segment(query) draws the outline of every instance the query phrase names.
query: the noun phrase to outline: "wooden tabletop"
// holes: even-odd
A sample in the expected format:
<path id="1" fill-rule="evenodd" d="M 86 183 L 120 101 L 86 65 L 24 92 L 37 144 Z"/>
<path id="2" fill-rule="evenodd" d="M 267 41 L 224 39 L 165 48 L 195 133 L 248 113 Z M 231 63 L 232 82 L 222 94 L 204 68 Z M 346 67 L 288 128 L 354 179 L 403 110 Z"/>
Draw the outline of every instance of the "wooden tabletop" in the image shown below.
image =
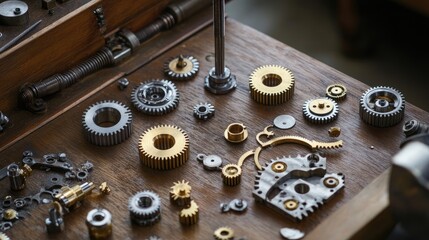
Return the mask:
<path id="1" fill-rule="evenodd" d="M 237 90 L 225 95 L 213 95 L 203 89 L 204 78 L 214 65 L 213 29 L 208 27 L 152 60 L 148 64 L 129 72 L 130 87 L 123 91 L 119 90 L 115 81 L 109 80 L 110 84 L 102 85 L 97 92 L 89 92 L 74 106 L 35 131 L 1 152 L 0 167 L 19 161 L 24 150 L 31 150 L 38 156 L 48 153 L 66 152 L 76 166 L 88 160 L 95 164 L 90 180 L 98 184 L 106 180 L 112 189 L 111 194 L 103 197 L 92 195 L 82 205 L 65 216 L 65 231 L 51 238 L 76 239 L 89 239 L 85 221 L 86 214 L 93 208 L 101 207 L 109 210 L 113 216 L 113 239 L 144 239 L 154 234 L 164 239 L 212 239 L 213 231 L 222 226 L 231 227 L 235 232 L 236 239 L 282 239 L 278 231 L 284 227 L 292 227 L 308 233 L 329 216 L 354 197 L 374 179 L 389 168 L 391 156 L 398 151 L 403 135 L 401 130 L 402 124 L 385 129 L 368 126 L 359 119 L 358 100 L 368 86 L 288 46 L 229 18 L 226 25 L 226 64 L 237 77 L 238 85 Z M 243 153 L 258 146 L 254 136 L 273 122 L 274 117 L 288 113 L 296 118 L 296 126 L 289 130 L 275 130 L 276 136 L 297 135 L 313 140 L 324 141 L 336 140 L 328 137 L 328 128 L 338 125 L 342 130 L 340 137 L 344 142 L 343 149 L 325 150 L 328 172 L 345 174 L 345 188 L 303 221 L 296 223 L 264 205 L 254 201 L 252 194 L 256 170 L 252 161 L 245 160 L 241 185 L 233 187 L 223 185 L 220 172 L 205 171 L 195 157 L 199 153 L 220 155 L 226 163 L 236 163 Z M 195 79 L 187 82 L 175 82 L 180 94 L 180 102 L 177 109 L 165 116 L 150 116 L 137 112 L 130 102 L 130 93 L 133 87 L 146 80 L 164 78 L 162 71 L 163 64 L 169 58 L 180 54 L 191 55 L 200 60 L 200 71 Z M 187 163 L 177 169 L 166 171 L 156 171 L 143 166 L 139 159 L 137 144 L 140 136 L 146 129 L 159 124 L 171 124 L 179 127 L 189 134 L 190 142 L 190 157 Z M 84 138 L 81 121 L 83 111 L 92 104 L 102 100 L 117 100 L 131 107 L 133 116 L 133 129 L 131 137 L 121 144 L 110 147 L 98 147 L 91 144 Z M 291 100 L 278 106 L 266 106 L 257 103 L 250 98 L 248 80 L 253 69 L 266 64 L 280 65 L 289 68 L 296 77 L 295 92 Z M 323 125 L 309 124 L 302 116 L 302 104 L 309 99 L 323 97 L 327 86 L 335 83 L 346 85 L 348 92 L 346 100 L 340 103 L 339 117 L 336 121 Z M 161 222 L 149 227 L 141 227 L 131 224 L 127 206 L 129 198 L 135 193 L 146 189 L 155 191 L 162 199 Z M 199 205 L 200 221 L 192 226 L 183 226 L 179 223 L 178 214 L 179 210 L 169 202 L 169 188 L 179 180 L 188 180 L 192 188 L 192 199 Z M 31 215 L 17 222 L 7 233 L 12 239 L 22 239 L 30 234 L 32 239 L 47 239 L 44 221 L 48 214 L 49 204 L 36 206 L 30 210 Z M 275 147 L 264 151 L 259 161 L 264 162 L 275 157 L 304 155 L 310 152 L 306 147 L 290 144 Z M 226 127 L 233 122 L 243 123 L 249 131 L 249 138 L 241 144 L 231 144 L 224 139 L 223 134 Z M 216 108 L 216 115 L 208 121 L 197 121 L 192 114 L 193 106 L 200 102 L 211 102 Z M 244 198 L 249 204 L 247 211 L 241 214 L 220 212 L 219 204 L 237 198 Z M 36 171 L 29 179 L 27 188 L 22 194 L 36 193 L 52 173 Z M 414 118 L 420 120 L 427 119 L 429 114 L 407 102 L 405 120 Z M 9 192 L 9 180 L 1 181 L 0 197 L 15 193 Z M 137 65 L 136 61 L 145 56 L 145 52 L 141 50 L 123 65 Z M 87 81 L 97 77 L 92 76 L 79 83 L 77 87 L 88 86 Z M 153 48 L 163 48 L 155 41 L 151 41 Z M 18 119 L 31 124 L 31 119 Z M 122 74 L 112 74 L 114 80 Z M 105 71 L 98 76 L 105 77 Z M 67 89 L 61 93 L 67 95 Z"/>

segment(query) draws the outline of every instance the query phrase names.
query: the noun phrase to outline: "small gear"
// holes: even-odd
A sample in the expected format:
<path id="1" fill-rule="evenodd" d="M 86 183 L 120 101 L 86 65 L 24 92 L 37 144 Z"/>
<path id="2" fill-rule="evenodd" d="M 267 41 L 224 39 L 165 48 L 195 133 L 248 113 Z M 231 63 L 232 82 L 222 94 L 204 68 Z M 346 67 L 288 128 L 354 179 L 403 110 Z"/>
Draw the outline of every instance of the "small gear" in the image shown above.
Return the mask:
<path id="1" fill-rule="evenodd" d="M 319 124 L 323 124 L 331 122 L 337 119 L 339 110 L 338 104 L 334 101 L 328 98 L 321 98 L 317 99 L 312 99 L 305 102 L 303 106 L 303 114 L 306 119 L 307 120 L 312 123 Z"/>
<path id="2" fill-rule="evenodd" d="M 0 240 L 10 240 L 10 239 L 7 235 L 2 232 L 0 232 Z"/>
<path id="3" fill-rule="evenodd" d="M 295 79 L 292 73 L 289 69 L 276 65 L 266 65 L 255 69 L 251 75 L 249 80 L 249 84 L 251 96 L 256 102 L 261 103 L 267 105 L 277 105 L 285 102 L 289 100 L 292 96 L 294 92 Z"/>
<path id="4" fill-rule="evenodd" d="M 347 90 L 345 86 L 341 84 L 335 84 L 328 86 L 326 90 L 326 97 L 330 98 L 336 101 L 343 101 L 346 97 L 347 93 Z"/>
<path id="5" fill-rule="evenodd" d="M 159 125 L 146 130 L 141 136 L 139 142 L 139 156 L 143 164 L 153 169 L 162 170 L 167 170 L 179 167 L 185 163 L 189 158 L 189 137 L 183 130 L 176 126 L 170 125 Z"/>
<path id="6" fill-rule="evenodd" d="M 179 102 L 179 94 L 175 85 L 171 81 L 165 80 L 152 80 L 144 83 L 141 83 L 138 87 L 134 88 L 131 94 L 131 100 L 134 106 L 140 111 L 146 114 L 151 115 L 163 115 L 168 113 L 174 110 L 178 106 Z"/>
<path id="7" fill-rule="evenodd" d="M 198 73 L 199 69 L 199 63 L 197 59 L 192 56 L 187 56 L 179 55 L 179 56 L 169 59 L 164 65 L 164 74 L 174 80 L 188 80 L 194 77 Z"/>
<path id="8" fill-rule="evenodd" d="M 366 123 L 372 126 L 379 127 L 388 127 L 393 126 L 397 124 L 402 120 L 404 116 L 405 106 L 405 100 L 401 92 L 393 88 L 389 87 L 384 87 L 380 86 L 378 87 L 370 88 L 363 94 L 360 100 L 360 109 L 359 113 L 362 120 Z"/>
<path id="9" fill-rule="evenodd" d="M 218 240 L 230 240 L 234 239 L 234 233 L 233 229 L 232 229 L 228 227 L 221 227 L 216 230 L 215 230 L 214 234 L 214 238 Z"/>
<path id="10" fill-rule="evenodd" d="M 179 214 L 179 220 L 181 224 L 186 225 L 192 225 L 198 222 L 199 218 L 199 212 L 198 205 L 194 202 L 196 201 L 191 201 L 191 202 L 188 208 L 182 209 Z"/>
<path id="11" fill-rule="evenodd" d="M 193 109 L 194 115 L 195 118 L 202 120 L 207 120 L 212 117 L 213 117 L 215 113 L 215 109 L 213 105 L 209 103 L 198 103 L 198 104 L 194 106 L 194 111 Z"/>
<path id="12" fill-rule="evenodd" d="M 130 217 L 132 222 L 140 225 L 147 226 L 152 225 L 160 220 L 161 216 L 160 213 L 161 201 L 159 196 L 155 193 L 146 189 L 145 191 L 139 192 L 130 198 L 129 201 L 128 208 L 130 212 Z"/>
<path id="13" fill-rule="evenodd" d="M 132 117 L 131 110 L 125 105 L 117 101 L 109 100 L 105 100 L 94 104 L 85 110 L 82 117 L 82 124 L 88 141 L 98 146 L 110 146 L 118 144 L 124 141 L 130 137 L 132 129 Z"/>
<path id="14" fill-rule="evenodd" d="M 190 195 L 191 191 L 191 187 L 187 181 L 183 180 L 181 181 L 175 182 L 170 191 L 170 200 L 178 206 L 189 206 L 190 203 L 191 205 L 191 197 Z"/>
<path id="15" fill-rule="evenodd" d="M 236 164 L 226 164 L 222 169 L 222 173 L 223 183 L 226 185 L 231 186 L 235 186 L 239 184 L 241 180 L 241 176 L 242 172 L 241 167 Z"/>

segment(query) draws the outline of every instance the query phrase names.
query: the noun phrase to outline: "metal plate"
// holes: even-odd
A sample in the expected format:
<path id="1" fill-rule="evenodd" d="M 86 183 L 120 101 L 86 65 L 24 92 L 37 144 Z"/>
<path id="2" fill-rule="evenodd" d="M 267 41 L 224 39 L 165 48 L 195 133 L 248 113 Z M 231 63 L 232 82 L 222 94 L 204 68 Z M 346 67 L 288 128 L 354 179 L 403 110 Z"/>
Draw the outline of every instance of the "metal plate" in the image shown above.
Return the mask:
<path id="1" fill-rule="evenodd" d="M 274 126 L 280 129 L 289 129 L 295 126 L 296 122 L 295 118 L 289 115 L 278 115 L 274 120 Z"/>

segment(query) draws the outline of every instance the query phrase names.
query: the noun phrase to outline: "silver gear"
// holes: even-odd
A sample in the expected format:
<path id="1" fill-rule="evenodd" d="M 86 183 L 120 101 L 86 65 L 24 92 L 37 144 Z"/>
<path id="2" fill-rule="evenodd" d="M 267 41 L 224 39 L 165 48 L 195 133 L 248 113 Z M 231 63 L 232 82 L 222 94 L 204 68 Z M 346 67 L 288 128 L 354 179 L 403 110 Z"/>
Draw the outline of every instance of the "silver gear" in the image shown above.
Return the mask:
<path id="1" fill-rule="evenodd" d="M 128 208 L 130 212 L 130 217 L 132 222 L 143 226 L 147 226 L 152 225 L 159 221 L 161 217 L 160 211 L 161 203 L 160 197 L 154 192 L 147 190 L 143 190 L 145 191 L 139 192 L 130 198 L 129 201 Z"/>
<path id="2" fill-rule="evenodd" d="M 131 100 L 135 107 L 140 111 L 146 114 L 151 115 L 163 115 L 168 113 L 174 110 L 178 106 L 179 102 L 179 94 L 175 85 L 175 84 L 170 81 L 166 80 L 151 80 L 140 84 L 138 87 L 134 88 L 131 94 Z"/>
<path id="3" fill-rule="evenodd" d="M 303 106 L 303 114 L 306 120 L 312 123 L 319 124 L 323 124 L 331 122 L 335 120 L 338 116 L 339 108 L 337 103 L 331 99 L 327 98 L 320 98 L 316 99 L 311 99 L 305 102 Z"/>
<path id="4" fill-rule="evenodd" d="M 364 93 L 360 99 L 360 106 L 359 113 L 362 120 L 366 123 L 372 126 L 379 127 L 389 127 L 397 124 L 402 120 L 404 116 L 405 106 L 405 100 L 402 93 L 397 90 L 393 88 L 389 87 L 378 86 L 369 89 Z"/>
<path id="5" fill-rule="evenodd" d="M 128 139 L 131 134 L 132 126 L 132 114 L 130 109 L 125 105 L 117 101 L 111 100 L 105 100 L 94 104 L 85 110 L 82 117 L 82 122 L 86 137 L 90 143 L 100 146 L 110 146 L 118 144 Z M 103 126 L 104 123 L 111 123 L 114 125 L 108 126 Z"/>
<path id="6" fill-rule="evenodd" d="M 192 78 L 198 73 L 199 69 L 199 63 L 197 59 L 195 57 L 191 56 L 184 56 L 180 55 L 172 58 L 167 61 L 164 65 L 164 71 L 165 75 L 174 80 L 188 80 Z"/>
<path id="7" fill-rule="evenodd" d="M 198 104 L 194 106 L 194 116 L 198 119 L 204 120 L 208 120 L 209 118 L 213 117 L 215 113 L 215 109 L 213 105 L 209 103 L 198 103 Z"/>

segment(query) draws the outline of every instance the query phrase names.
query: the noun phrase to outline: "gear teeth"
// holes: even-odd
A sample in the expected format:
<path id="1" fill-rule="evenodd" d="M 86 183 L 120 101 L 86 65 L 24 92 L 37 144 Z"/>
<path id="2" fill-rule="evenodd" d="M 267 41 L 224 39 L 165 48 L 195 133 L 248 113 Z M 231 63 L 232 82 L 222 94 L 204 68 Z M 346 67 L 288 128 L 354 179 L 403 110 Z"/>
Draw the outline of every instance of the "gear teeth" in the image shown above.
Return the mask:
<path id="1" fill-rule="evenodd" d="M 200 103 L 196 105 L 195 104 L 193 111 L 195 119 L 196 118 L 202 120 L 207 120 L 214 116 L 215 112 L 215 109 L 213 105 L 209 103 Z"/>
<path id="2" fill-rule="evenodd" d="M 179 214 L 179 220 L 181 224 L 186 225 L 192 225 L 197 223 L 199 219 L 199 208 L 197 204 L 192 200 L 188 208 L 182 209 Z"/>
<path id="3" fill-rule="evenodd" d="M 146 226 L 152 225 L 159 221 L 161 216 L 160 214 L 161 208 L 161 201 L 159 196 L 155 193 L 149 190 L 145 190 L 137 193 L 129 199 L 128 210 L 129 208 L 131 221 L 139 225 Z"/>
<path id="4" fill-rule="evenodd" d="M 164 73 L 165 75 L 173 80 L 189 80 L 195 77 L 199 70 L 199 63 L 197 59 L 195 57 L 191 56 L 183 56 L 182 55 L 171 58 L 165 62 L 164 67 Z M 181 61 L 186 64 L 184 65 L 186 66 L 181 67 L 179 62 Z"/>
<path id="5" fill-rule="evenodd" d="M 177 108 L 180 99 L 179 94 L 175 85 L 173 82 L 166 80 L 161 80 L 155 79 L 142 83 L 138 86 L 132 90 L 131 97 L 131 101 L 137 110 L 146 114 L 151 115 L 164 115 L 171 112 Z"/>
<path id="6" fill-rule="evenodd" d="M 216 230 L 215 230 L 214 234 L 214 238 L 217 240 L 230 240 L 234 239 L 234 232 L 232 228 L 228 227 L 221 227 Z"/>
<path id="7" fill-rule="evenodd" d="M 344 85 L 340 84 L 332 84 L 334 85 L 329 85 L 326 89 L 326 97 L 330 98 L 337 102 L 344 101 L 347 95 L 347 89 Z"/>
<path id="8" fill-rule="evenodd" d="M 181 181 L 175 182 L 170 191 L 170 200 L 175 204 L 178 206 L 189 206 L 191 203 L 191 198 L 190 193 L 191 195 L 191 187 L 187 181 L 183 180 Z"/>
<path id="9" fill-rule="evenodd" d="M 315 124 L 324 124 L 329 123 L 337 119 L 339 111 L 339 108 L 337 103 L 331 99 L 327 98 L 321 98 L 317 99 L 313 99 L 307 100 L 304 104 L 302 109 L 304 118 L 308 121 Z"/>
<path id="10" fill-rule="evenodd" d="M 226 164 L 222 169 L 222 175 L 223 183 L 226 185 L 231 186 L 235 186 L 239 184 L 241 180 L 241 176 L 242 172 L 241 167 L 236 164 Z"/>
<path id="11" fill-rule="evenodd" d="M 288 69 L 284 67 L 276 65 L 266 65 L 258 68 L 254 70 L 249 79 L 249 85 L 251 97 L 257 102 L 262 104 L 269 105 L 276 105 L 289 101 L 293 95 L 295 83 L 295 79 L 293 73 Z"/>

